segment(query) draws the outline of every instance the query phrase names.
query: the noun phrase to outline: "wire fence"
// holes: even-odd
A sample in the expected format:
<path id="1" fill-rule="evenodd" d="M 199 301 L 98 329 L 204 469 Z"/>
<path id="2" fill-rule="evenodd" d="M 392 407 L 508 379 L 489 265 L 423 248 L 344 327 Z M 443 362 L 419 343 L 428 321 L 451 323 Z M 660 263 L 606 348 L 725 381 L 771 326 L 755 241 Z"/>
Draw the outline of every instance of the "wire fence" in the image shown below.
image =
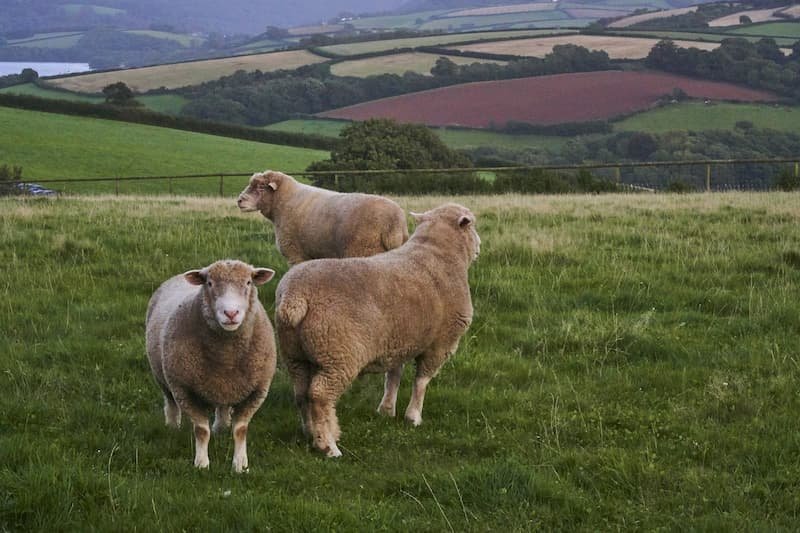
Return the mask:
<path id="1" fill-rule="evenodd" d="M 760 190 L 796 188 L 800 183 L 800 157 L 793 158 L 674 161 L 516 166 L 503 166 L 472 168 L 437 168 L 339 171 L 286 171 L 291 175 L 308 179 L 317 185 L 336 190 L 362 190 L 366 192 L 383 192 L 415 194 L 430 192 L 470 193 L 535 192 L 570 192 L 569 186 L 579 192 L 595 186 L 594 192 L 626 190 L 630 192 Z M 252 172 L 241 172 L 146 176 L 80 177 L 65 177 L 36 180 L 28 179 L 7 182 L 23 192 L 58 191 L 84 193 L 208 194 L 223 196 L 237 194 L 246 184 Z"/>

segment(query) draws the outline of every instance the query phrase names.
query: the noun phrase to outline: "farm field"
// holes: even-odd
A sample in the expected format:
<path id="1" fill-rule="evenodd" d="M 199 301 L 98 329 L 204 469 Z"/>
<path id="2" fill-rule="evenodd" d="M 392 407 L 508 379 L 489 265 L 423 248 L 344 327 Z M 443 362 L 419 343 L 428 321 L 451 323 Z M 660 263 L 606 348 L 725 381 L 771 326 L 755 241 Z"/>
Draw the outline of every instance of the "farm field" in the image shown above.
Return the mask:
<path id="1" fill-rule="evenodd" d="M 522 37 L 531 37 L 554 34 L 553 30 L 520 30 L 516 31 L 495 31 L 437 35 L 433 36 L 405 38 L 342 44 L 319 47 L 323 51 L 333 54 L 344 56 L 385 51 L 401 48 L 414 48 L 424 46 L 436 46 L 481 40 L 491 41 L 495 40 Z"/>
<path id="2" fill-rule="evenodd" d="M 561 148 L 570 139 L 567 137 L 549 136 L 529 134 L 514 135 L 484 130 L 445 128 L 431 128 L 449 147 L 456 149 L 467 149 L 485 146 L 500 148 L 517 149 L 536 147 L 556 150 Z M 348 123 L 347 121 L 318 119 L 307 120 L 295 119 L 270 125 L 265 128 L 272 130 L 321 135 L 329 137 L 338 137 L 340 132 Z"/>
<path id="3" fill-rule="evenodd" d="M 0 89 L 0 93 L 5 93 L 35 96 L 45 98 L 84 102 L 91 103 L 102 103 L 106 100 L 104 97 L 52 89 L 48 89 L 40 87 L 32 83 L 29 83 Z M 136 100 L 143 104 L 147 108 L 159 112 L 170 114 L 179 114 L 181 109 L 187 101 L 183 96 L 175 94 L 165 94 L 163 95 L 145 95 L 137 96 Z"/>
<path id="4" fill-rule="evenodd" d="M 16 40 L 12 39 L 8 40 L 7 46 L 29 47 L 42 48 L 64 49 L 74 47 L 83 36 L 83 33 L 67 32 L 56 32 L 58 33 L 37 34 L 29 38 Z"/>
<path id="5" fill-rule="evenodd" d="M 544 11 L 549 11 L 557 9 L 558 5 L 555 3 L 533 2 L 535 3 L 525 3 L 477 8 L 459 10 L 447 13 L 443 18 L 473 16 L 480 16 L 504 14 L 533 12 Z"/>
<path id="6" fill-rule="evenodd" d="M 0 107 L 0 162 L 23 167 L 23 176 L 26 180 L 93 177 L 179 175 L 186 174 L 253 172 L 270 167 L 291 170 L 305 169 L 311 162 L 327 158 L 329 153 L 322 151 L 273 145 L 142 125 L 111 121 L 12 109 Z M 175 181 L 174 192 L 186 194 L 218 194 L 218 178 Z M 52 189 L 82 192 L 110 192 L 115 190 L 114 183 L 76 183 L 47 186 Z M 163 181 L 121 182 L 121 192 L 166 192 L 169 186 Z M 229 194 L 240 191 L 248 179 L 244 177 L 225 179 L 225 191 Z"/>
<path id="7" fill-rule="evenodd" d="M 120 81 L 125 82 L 133 91 L 142 92 L 162 87 L 175 88 L 197 84 L 235 73 L 238 70 L 252 71 L 257 70 L 268 71 L 282 69 L 291 69 L 327 60 L 304 50 L 297 50 L 261 54 L 245 55 L 219 59 L 206 60 L 89 74 L 77 76 L 49 79 L 48 83 L 57 87 L 77 92 L 98 93 L 107 85 Z"/>
<path id="8" fill-rule="evenodd" d="M 627 17 L 621 19 L 610 23 L 607 27 L 612 28 L 622 28 L 643 22 L 674 16 L 680 15 L 697 11 L 697 6 L 664 10 Z"/>
<path id="9" fill-rule="evenodd" d="M 690 97 L 709 98 L 714 100 L 771 101 L 778 99 L 769 93 L 718 82 L 709 82 L 657 72 L 637 72 L 605 71 L 599 72 L 556 75 L 488 82 L 470 83 L 377 100 L 321 113 L 319 117 L 359 120 L 376 117 L 395 119 L 402 122 L 422 123 L 433 126 L 457 125 L 467 127 L 487 127 L 493 123 L 501 126 L 510 120 L 542 124 L 551 124 L 606 119 L 646 109 L 675 88 L 682 88 Z M 479 108 L 473 102 L 482 102 Z"/>
<path id="10" fill-rule="evenodd" d="M 748 121 L 758 128 L 766 128 L 790 132 L 797 132 L 800 121 L 800 108 L 772 105 L 715 103 L 709 106 L 699 102 L 672 104 L 629 117 L 613 125 L 615 131 L 644 131 L 652 133 L 680 130 L 697 131 L 715 129 L 733 129 L 738 121 Z"/>
<path id="11" fill-rule="evenodd" d="M 174 41 L 185 47 L 200 46 L 205 42 L 205 38 L 198 37 L 186 34 L 182 34 L 169 32 L 148 30 L 126 30 L 125 33 L 145 36 L 160 39 Z"/>
<path id="12" fill-rule="evenodd" d="M 449 47 L 451 48 L 466 51 L 496 54 L 506 54 L 523 56 L 542 57 L 551 52 L 556 45 L 573 44 L 593 50 L 605 50 L 611 59 L 640 59 L 646 57 L 654 45 L 658 43 L 660 39 L 647 38 L 587 35 L 568 36 L 547 37 L 469 44 Z M 711 50 L 718 47 L 719 43 L 704 43 L 693 41 L 678 41 L 674 43 L 680 47 L 695 47 L 706 50 Z"/>
<path id="13" fill-rule="evenodd" d="M 678 31 L 646 30 L 619 30 L 614 32 L 616 35 L 650 37 L 653 38 L 692 41 L 720 42 L 725 39 L 733 37 L 739 37 L 754 42 L 758 41 L 762 37 L 744 34 L 733 34 L 731 30 L 725 33 L 682 32 Z M 784 47 L 784 53 L 790 53 L 787 47 L 791 47 L 798 39 L 790 37 L 775 37 L 774 40 L 779 46 Z M 696 46 L 693 42 L 687 46 Z"/>
<path id="14" fill-rule="evenodd" d="M 556 10 L 554 11 L 542 11 L 484 16 L 441 18 L 426 22 L 420 26 L 420 30 L 443 30 L 450 31 L 472 29 L 480 30 L 499 29 L 508 27 L 523 28 L 579 27 L 588 24 L 585 20 L 571 19 L 566 13 Z"/>
<path id="15" fill-rule="evenodd" d="M 432 54 L 412 52 L 412 53 L 395 54 L 370 58 L 352 60 L 334 64 L 331 68 L 331 73 L 338 76 L 347 76 L 364 77 L 382 74 L 396 74 L 401 75 L 408 71 L 412 71 L 421 74 L 430 74 L 430 70 L 441 56 L 436 54 Z M 505 61 L 497 61 L 464 57 L 447 56 L 452 62 L 459 65 L 477 63 L 486 63 L 505 64 Z"/>
<path id="16" fill-rule="evenodd" d="M 772 22 L 763 24 L 745 26 L 729 30 L 728 33 L 740 35 L 752 35 L 763 36 L 800 38 L 800 22 Z"/>
<path id="17" fill-rule="evenodd" d="M 423 425 L 416 428 L 374 413 L 382 391 L 383 376 L 369 375 L 357 381 L 338 403 L 344 457 L 329 461 L 311 450 L 301 433 L 285 369 L 279 368 L 266 401 L 251 423 L 248 436 L 249 474 L 231 474 L 232 439 L 228 433 L 211 437 L 209 471 L 193 469 L 191 428 L 174 430 L 164 427 L 161 400 L 144 355 L 144 314 L 150 294 L 165 278 L 227 256 L 276 269 L 277 278 L 260 289 L 260 298 L 272 317 L 275 285 L 288 268 L 275 249 L 271 230 L 260 215 L 238 213 L 232 195 L 223 199 L 128 197 L 65 197 L 52 200 L 0 198 L 0 257 L 7 266 L 0 295 L 0 406 L 5 414 L 0 439 L 1 524 L 10 531 L 62 530 L 338 530 L 437 531 L 571 531 L 640 530 L 792 531 L 797 523 L 800 434 L 798 429 L 800 338 L 800 198 L 797 193 L 733 194 L 458 197 L 477 214 L 483 250 L 469 273 L 476 316 L 459 349 L 427 390 Z M 400 197 L 402 208 L 420 211 L 454 199 L 448 197 Z M 410 369 L 406 370 L 399 397 L 401 411 L 410 396 Z"/>
<path id="18" fill-rule="evenodd" d="M 723 27 L 736 26 L 740 25 L 740 17 L 745 16 L 749 17 L 753 23 L 777 20 L 782 20 L 774 15 L 775 12 L 780 10 L 780 8 L 767 8 L 769 9 L 749 10 L 742 11 L 712 20 L 708 22 L 709 27 Z"/>

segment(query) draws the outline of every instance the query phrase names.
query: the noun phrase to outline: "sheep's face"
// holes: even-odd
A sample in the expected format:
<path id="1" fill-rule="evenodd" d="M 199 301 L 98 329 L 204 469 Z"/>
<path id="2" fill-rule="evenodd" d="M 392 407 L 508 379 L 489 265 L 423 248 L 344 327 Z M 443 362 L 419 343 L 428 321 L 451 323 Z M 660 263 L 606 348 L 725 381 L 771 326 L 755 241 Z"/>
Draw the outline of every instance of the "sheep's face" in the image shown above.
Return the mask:
<path id="1" fill-rule="evenodd" d="M 274 275 L 274 271 L 267 268 L 255 268 L 240 261 L 224 260 L 215 263 L 201 270 L 193 270 L 184 274 L 185 279 L 192 285 L 201 286 L 204 296 L 203 313 L 207 321 L 212 328 L 218 327 L 226 331 L 236 331 L 246 318 L 251 306 L 251 302 L 257 297 L 255 286 L 268 282 Z"/>
<path id="2" fill-rule="evenodd" d="M 252 176 L 248 185 L 240 194 L 237 200 L 237 205 L 244 212 L 260 211 L 265 217 L 271 218 L 275 194 L 285 175 L 278 172 L 266 171 L 263 173 L 257 173 Z"/>
<path id="3" fill-rule="evenodd" d="M 450 203 L 441 206 L 421 214 L 411 213 L 419 225 L 417 231 L 429 232 L 433 234 L 447 237 L 440 242 L 447 243 L 458 243 L 458 248 L 465 252 L 469 263 L 475 261 L 479 255 L 481 240 L 476 229 L 476 216 L 468 209 L 458 204 Z M 422 229 L 424 225 L 427 229 Z"/>

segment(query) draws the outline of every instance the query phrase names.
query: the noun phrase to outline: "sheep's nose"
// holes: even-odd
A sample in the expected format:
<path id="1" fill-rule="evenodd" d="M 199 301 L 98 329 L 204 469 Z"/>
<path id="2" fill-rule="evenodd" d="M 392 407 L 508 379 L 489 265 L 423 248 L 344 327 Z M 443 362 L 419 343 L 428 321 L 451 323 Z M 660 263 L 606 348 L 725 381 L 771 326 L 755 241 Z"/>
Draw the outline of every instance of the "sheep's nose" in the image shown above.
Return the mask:
<path id="1" fill-rule="evenodd" d="M 238 198 L 237 200 L 237 204 L 240 205 L 241 205 L 243 200 L 241 199 L 243 198 Z"/>
<path id="2" fill-rule="evenodd" d="M 234 310 L 230 311 L 228 310 L 224 310 L 223 312 L 228 319 L 232 320 L 239 314 L 239 310 Z"/>

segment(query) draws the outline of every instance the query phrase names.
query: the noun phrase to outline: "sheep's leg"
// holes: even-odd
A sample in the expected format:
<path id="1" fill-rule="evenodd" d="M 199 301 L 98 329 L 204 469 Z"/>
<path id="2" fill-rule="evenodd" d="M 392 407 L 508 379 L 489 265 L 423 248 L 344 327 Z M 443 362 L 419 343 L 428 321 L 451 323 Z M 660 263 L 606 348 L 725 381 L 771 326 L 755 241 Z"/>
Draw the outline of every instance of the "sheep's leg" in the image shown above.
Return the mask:
<path id="1" fill-rule="evenodd" d="M 315 446 L 322 451 L 329 457 L 338 457 L 342 455 L 336 444 L 340 437 L 340 430 L 335 410 L 335 404 L 338 399 L 359 373 L 357 368 L 336 368 L 337 372 L 321 371 L 312 377 L 308 393 L 309 404 L 309 427 Z"/>
<path id="2" fill-rule="evenodd" d="M 242 402 L 235 407 L 234 411 L 233 434 L 234 441 L 233 468 L 235 472 L 240 473 L 248 469 L 247 444 L 246 439 L 250 420 L 262 404 L 268 394 L 269 382 L 265 385 L 260 387 Z"/>
<path id="3" fill-rule="evenodd" d="M 212 428 L 212 433 L 218 433 L 225 428 L 230 427 L 231 423 L 231 418 L 232 408 L 229 406 L 216 406 L 214 421 Z"/>
<path id="4" fill-rule="evenodd" d="M 175 428 L 179 428 L 181 424 L 181 411 L 174 399 L 171 392 L 164 388 L 164 412 L 166 425 Z"/>
<path id="5" fill-rule="evenodd" d="M 400 365 L 386 372 L 385 377 L 384 395 L 378 407 L 377 412 L 392 417 L 396 415 L 396 403 L 398 391 L 402 375 L 404 364 Z"/>
<path id="6" fill-rule="evenodd" d="M 293 359 L 287 360 L 287 369 L 293 384 L 294 394 L 294 400 L 300 414 L 301 424 L 304 435 L 309 436 L 308 421 L 308 390 L 311 382 L 312 372 L 312 367 L 310 363 L 306 361 Z"/>
<path id="7" fill-rule="evenodd" d="M 411 398 L 405 413 L 405 418 L 415 426 L 419 426 L 422 422 L 422 418 L 421 414 L 423 406 L 426 389 L 428 384 L 437 373 L 447 358 L 448 354 L 447 352 L 440 353 L 434 352 L 423 355 L 417 358 L 416 363 L 416 376 L 413 385 Z"/>
<path id="8" fill-rule="evenodd" d="M 188 390 L 179 388 L 173 389 L 173 396 L 180 409 L 189 416 L 193 423 L 195 439 L 195 453 L 194 466 L 198 468 L 208 468 L 210 464 L 208 454 L 208 447 L 211 431 L 210 433 L 209 419 L 206 413 L 210 406 L 205 405 L 200 401 Z"/>

